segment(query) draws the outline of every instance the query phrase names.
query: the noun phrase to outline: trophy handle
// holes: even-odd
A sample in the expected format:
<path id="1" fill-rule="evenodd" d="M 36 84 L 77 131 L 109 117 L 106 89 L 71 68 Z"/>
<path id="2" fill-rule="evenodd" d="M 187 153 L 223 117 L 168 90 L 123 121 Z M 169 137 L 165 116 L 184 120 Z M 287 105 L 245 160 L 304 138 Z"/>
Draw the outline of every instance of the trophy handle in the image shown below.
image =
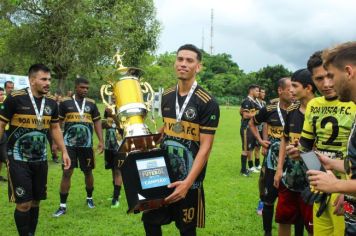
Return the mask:
<path id="1" fill-rule="evenodd" d="M 110 84 L 105 84 L 107 85 L 102 85 L 100 89 L 100 92 L 103 103 L 113 111 L 113 114 L 117 113 L 115 111 L 115 104 L 110 104 L 110 103 L 106 101 L 105 96 L 106 94 L 106 96 L 110 96 L 110 98 L 113 94 L 113 92 L 109 91 L 109 88 L 112 88 L 112 85 Z"/>
<path id="2" fill-rule="evenodd" d="M 142 89 L 142 93 L 145 94 L 147 94 L 147 101 L 145 103 L 146 106 L 148 111 L 151 111 L 153 105 L 154 97 L 154 91 L 151 86 L 148 82 L 141 82 Z"/>

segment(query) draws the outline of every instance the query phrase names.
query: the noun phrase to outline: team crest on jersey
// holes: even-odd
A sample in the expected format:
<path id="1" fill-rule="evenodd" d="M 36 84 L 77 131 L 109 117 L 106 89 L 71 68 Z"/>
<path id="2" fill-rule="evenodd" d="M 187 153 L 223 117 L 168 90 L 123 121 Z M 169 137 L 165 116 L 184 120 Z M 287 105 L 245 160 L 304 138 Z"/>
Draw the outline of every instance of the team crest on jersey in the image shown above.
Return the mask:
<path id="1" fill-rule="evenodd" d="M 185 111 L 184 113 L 185 119 L 191 121 L 195 119 L 197 115 L 197 112 L 195 108 L 193 107 L 188 107 Z"/>
<path id="2" fill-rule="evenodd" d="M 52 113 L 52 109 L 48 106 L 45 106 L 44 110 L 45 114 L 50 115 Z"/>
<path id="3" fill-rule="evenodd" d="M 90 112 L 90 107 L 86 105 L 84 109 L 86 113 L 87 112 Z"/>
<path id="4" fill-rule="evenodd" d="M 20 197 L 24 196 L 25 192 L 25 189 L 22 187 L 16 187 L 15 192 L 18 197 Z"/>

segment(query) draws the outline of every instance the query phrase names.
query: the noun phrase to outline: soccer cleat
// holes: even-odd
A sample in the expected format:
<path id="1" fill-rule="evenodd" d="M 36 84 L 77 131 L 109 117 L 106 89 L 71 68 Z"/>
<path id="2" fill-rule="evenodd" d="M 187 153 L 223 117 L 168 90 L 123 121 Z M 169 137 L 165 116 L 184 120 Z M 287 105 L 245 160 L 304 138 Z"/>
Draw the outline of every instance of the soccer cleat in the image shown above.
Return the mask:
<path id="1" fill-rule="evenodd" d="M 120 205 L 119 200 L 113 199 L 112 201 L 111 208 L 119 208 Z"/>
<path id="2" fill-rule="evenodd" d="M 260 164 L 259 166 L 257 166 L 254 168 L 260 171 L 262 168 Z"/>
<path id="3" fill-rule="evenodd" d="M 59 207 L 57 211 L 53 214 L 53 217 L 58 217 L 62 215 L 66 214 L 66 208 L 64 207 Z"/>
<path id="4" fill-rule="evenodd" d="M 92 198 L 87 198 L 87 201 L 86 199 L 88 207 L 91 208 L 95 208 L 95 206 Z"/>
<path id="5" fill-rule="evenodd" d="M 263 206 L 264 206 L 262 201 L 260 200 L 259 199 L 257 210 L 257 214 L 261 216 L 262 216 Z"/>
<path id="6" fill-rule="evenodd" d="M 255 167 L 251 167 L 249 170 L 250 173 L 259 173 L 259 169 L 258 171 Z"/>
<path id="7" fill-rule="evenodd" d="M 247 177 L 251 176 L 250 175 L 249 171 L 247 169 L 246 171 L 242 171 L 241 170 L 240 175 Z"/>

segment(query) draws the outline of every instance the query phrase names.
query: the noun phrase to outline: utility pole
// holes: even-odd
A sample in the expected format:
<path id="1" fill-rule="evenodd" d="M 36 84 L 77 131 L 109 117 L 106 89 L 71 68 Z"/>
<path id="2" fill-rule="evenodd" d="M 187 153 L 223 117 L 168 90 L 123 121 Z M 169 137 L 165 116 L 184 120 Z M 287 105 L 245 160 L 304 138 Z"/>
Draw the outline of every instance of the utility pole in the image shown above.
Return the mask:
<path id="1" fill-rule="evenodd" d="M 204 36 L 204 28 L 202 28 L 202 43 L 201 48 L 204 52 L 204 39 L 205 41 Z"/>
<path id="2" fill-rule="evenodd" d="M 213 55 L 213 20 L 214 16 L 213 9 L 211 9 L 211 25 L 210 40 L 211 38 L 210 47 L 210 54 Z"/>

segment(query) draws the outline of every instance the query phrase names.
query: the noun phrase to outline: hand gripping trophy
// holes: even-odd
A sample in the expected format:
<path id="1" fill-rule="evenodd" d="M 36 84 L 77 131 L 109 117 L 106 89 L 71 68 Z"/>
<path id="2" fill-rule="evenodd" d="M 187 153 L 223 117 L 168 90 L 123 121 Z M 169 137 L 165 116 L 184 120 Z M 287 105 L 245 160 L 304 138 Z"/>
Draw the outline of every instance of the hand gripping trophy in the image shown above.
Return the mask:
<path id="1" fill-rule="evenodd" d="M 107 80 L 108 84 L 101 86 L 101 95 L 104 104 L 112 109 L 115 113 L 122 129 L 124 130 L 123 141 L 118 150 L 120 154 L 124 156 L 124 162 L 121 169 L 127 201 L 129 206 L 128 213 L 135 213 L 160 207 L 164 204 L 164 198 L 170 194 L 173 190 L 167 188 L 167 185 L 174 181 L 171 172 L 170 164 L 165 152 L 159 148 L 157 143 L 160 138 L 161 134 L 157 133 L 152 134 L 144 122 L 147 113 L 151 110 L 154 96 L 154 92 L 151 86 L 147 82 L 143 82 L 140 76 L 143 71 L 137 68 L 123 66 L 121 58 L 124 56 L 117 53 L 114 57 L 116 68 L 109 76 Z M 110 104 L 105 97 L 115 98 L 115 104 Z"/>

